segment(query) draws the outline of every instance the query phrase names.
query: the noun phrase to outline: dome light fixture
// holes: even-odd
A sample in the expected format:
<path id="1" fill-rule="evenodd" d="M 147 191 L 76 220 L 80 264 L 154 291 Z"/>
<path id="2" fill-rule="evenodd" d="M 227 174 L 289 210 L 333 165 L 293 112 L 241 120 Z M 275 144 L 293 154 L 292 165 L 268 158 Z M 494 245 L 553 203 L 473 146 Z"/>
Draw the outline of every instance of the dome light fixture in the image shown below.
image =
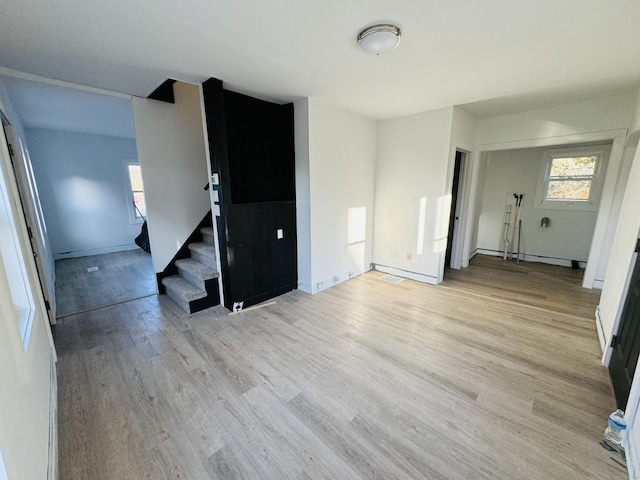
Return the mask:
<path id="1" fill-rule="evenodd" d="M 401 32 L 398 26 L 390 24 L 378 24 L 365 29 L 358 34 L 357 41 L 357 45 L 363 52 L 378 55 L 393 50 L 399 44 L 401 37 Z"/>

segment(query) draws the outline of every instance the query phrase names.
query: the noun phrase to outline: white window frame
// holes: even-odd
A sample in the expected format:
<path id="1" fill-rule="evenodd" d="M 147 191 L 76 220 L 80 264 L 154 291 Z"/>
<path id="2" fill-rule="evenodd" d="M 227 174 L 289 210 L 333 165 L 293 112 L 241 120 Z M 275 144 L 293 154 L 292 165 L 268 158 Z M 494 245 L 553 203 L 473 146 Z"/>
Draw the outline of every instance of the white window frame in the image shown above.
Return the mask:
<path id="1" fill-rule="evenodd" d="M 140 162 L 133 160 L 127 160 L 125 163 L 126 191 L 128 208 L 130 219 L 130 224 L 142 224 L 144 221 L 144 219 L 138 216 L 135 208 L 133 204 L 134 200 L 129 171 L 129 166 L 136 166 L 140 167 Z M 143 183 L 143 189 L 142 191 L 144 196 L 144 180 Z M 146 202 L 146 195 L 145 197 L 145 204 Z"/>
<path id="2" fill-rule="evenodd" d="M 576 147 L 568 148 L 543 150 L 542 155 L 541 162 L 534 204 L 534 208 L 543 209 L 572 210 L 587 211 L 597 211 L 604 182 L 604 178 L 606 171 L 607 158 L 605 158 L 603 146 L 589 147 Z M 593 156 L 597 157 L 595 171 L 592 179 L 589 200 L 547 200 L 546 198 L 552 161 L 556 158 L 585 157 L 586 156 Z"/>

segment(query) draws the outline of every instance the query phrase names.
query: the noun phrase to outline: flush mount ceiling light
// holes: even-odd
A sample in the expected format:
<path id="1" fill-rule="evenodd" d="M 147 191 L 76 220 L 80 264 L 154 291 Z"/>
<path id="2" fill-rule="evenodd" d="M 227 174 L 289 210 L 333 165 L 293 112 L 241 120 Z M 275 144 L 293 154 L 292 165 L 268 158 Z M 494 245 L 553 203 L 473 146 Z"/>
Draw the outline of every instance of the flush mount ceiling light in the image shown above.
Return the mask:
<path id="1" fill-rule="evenodd" d="M 377 55 L 386 52 L 393 50 L 400 42 L 401 34 L 399 27 L 389 24 L 379 24 L 367 28 L 358 34 L 357 41 L 358 46 L 363 52 Z"/>

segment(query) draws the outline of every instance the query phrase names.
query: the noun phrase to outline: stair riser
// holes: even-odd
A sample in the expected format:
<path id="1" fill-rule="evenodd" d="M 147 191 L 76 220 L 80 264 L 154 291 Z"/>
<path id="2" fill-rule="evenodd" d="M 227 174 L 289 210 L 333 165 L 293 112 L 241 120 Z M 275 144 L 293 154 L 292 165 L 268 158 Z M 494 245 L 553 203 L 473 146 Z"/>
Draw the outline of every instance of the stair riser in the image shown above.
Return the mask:
<path id="1" fill-rule="evenodd" d="M 214 246 L 214 240 L 213 236 L 206 234 L 203 233 L 203 243 L 205 243 L 209 245 Z"/>
<path id="2" fill-rule="evenodd" d="M 207 297 L 190 302 L 190 307 L 191 313 L 195 313 L 200 311 L 220 304 L 219 289 L 218 291 L 219 286 L 217 277 L 213 279 L 207 280 L 205 281 L 206 289 L 208 293 Z"/>
<path id="3" fill-rule="evenodd" d="M 166 293 L 183 311 L 187 313 L 191 313 L 189 303 L 181 298 L 180 296 L 169 287 L 166 287 Z"/>
<path id="4" fill-rule="evenodd" d="M 216 266 L 216 258 L 214 257 L 207 256 L 200 253 L 192 250 L 191 253 L 191 258 L 195 260 L 199 261 L 207 265 L 215 268 Z"/>
<path id="5" fill-rule="evenodd" d="M 178 266 L 178 271 L 179 275 L 200 289 L 205 290 L 205 281 L 199 278 L 192 274 L 188 271 Z M 192 253 L 192 259 L 193 257 L 193 251 Z"/>

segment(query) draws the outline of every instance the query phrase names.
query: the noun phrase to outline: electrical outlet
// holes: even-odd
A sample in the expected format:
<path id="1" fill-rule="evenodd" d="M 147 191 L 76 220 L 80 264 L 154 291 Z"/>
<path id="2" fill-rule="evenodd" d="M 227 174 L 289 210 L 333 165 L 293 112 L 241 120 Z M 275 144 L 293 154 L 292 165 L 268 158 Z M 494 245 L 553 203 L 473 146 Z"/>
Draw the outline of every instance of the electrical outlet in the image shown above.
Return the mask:
<path id="1" fill-rule="evenodd" d="M 407 260 L 411 260 L 412 256 L 411 252 L 407 252 L 406 256 Z"/>
<path id="2" fill-rule="evenodd" d="M 390 257 L 395 258 L 397 258 L 397 250 L 391 250 L 390 255 Z"/>
<path id="3" fill-rule="evenodd" d="M 282 239 L 284 237 L 283 230 L 284 229 L 277 229 L 277 239 Z"/>

